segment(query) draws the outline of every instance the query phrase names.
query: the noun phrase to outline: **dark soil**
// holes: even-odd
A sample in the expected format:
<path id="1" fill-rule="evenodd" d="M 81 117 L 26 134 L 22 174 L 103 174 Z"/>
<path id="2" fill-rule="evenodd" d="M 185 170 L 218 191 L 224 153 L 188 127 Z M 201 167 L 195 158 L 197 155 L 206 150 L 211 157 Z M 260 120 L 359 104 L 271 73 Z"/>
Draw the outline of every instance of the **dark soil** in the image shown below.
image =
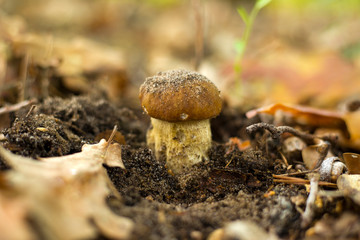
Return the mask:
<path id="1" fill-rule="evenodd" d="M 306 187 L 299 185 L 274 184 L 272 175 L 286 172 L 284 164 L 278 158 L 277 154 L 271 154 L 251 148 L 242 152 L 234 147 L 230 152 L 228 141 L 230 137 L 246 138 L 244 128 L 251 124 L 240 110 L 225 108 L 221 115 L 212 121 L 212 127 L 214 143 L 209 153 L 210 161 L 196 165 L 191 171 L 177 176 L 172 175 L 167 169 L 164 163 L 156 161 L 152 152 L 146 146 L 145 137 L 149 119 L 144 118 L 139 110 L 131 110 L 125 107 L 119 108 L 102 99 L 93 99 L 86 97 L 74 97 L 69 100 L 57 98 L 47 99 L 28 114 L 28 108 L 17 112 L 13 115 L 11 126 L 3 131 L 5 138 L 3 145 L 14 153 L 35 158 L 40 157 L 59 156 L 81 151 L 81 146 L 85 143 L 94 143 L 97 136 L 103 132 L 112 129 L 116 125 L 125 138 L 127 144 L 122 146 L 122 157 L 126 170 L 120 168 L 104 166 L 115 186 L 122 196 L 120 200 L 111 196 L 107 199 L 109 207 L 117 214 L 131 218 L 136 226 L 131 239 L 205 239 L 213 231 L 231 221 L 242 219 L 252 220 L 267 230 L 275 233 L 280 237 L 286 239 L 303 239 L 307 229 L 300 228 L 301 216 L 300 211 L 305 209 L 305 202 L 298 203 L 295 199 L 307 199 Z M 343 204 L 343 211 L 338 211 L 338 203 L 323 199 L 324 207 L 317 209 L 316 218 L 321 218 L 325 213 L 329 218 L 329 225 L 335 216 L 342 215 L 344 210 L 352 210 L 352 204 Z M 0 170 L 8 169 L 6 165 L 0 160 Z M 354 222 L 360 219 L 356 216 Z M 350 238 L 354 232 L 349 232 Z M 99 235 L 99 239 L 105 238 Z"/>

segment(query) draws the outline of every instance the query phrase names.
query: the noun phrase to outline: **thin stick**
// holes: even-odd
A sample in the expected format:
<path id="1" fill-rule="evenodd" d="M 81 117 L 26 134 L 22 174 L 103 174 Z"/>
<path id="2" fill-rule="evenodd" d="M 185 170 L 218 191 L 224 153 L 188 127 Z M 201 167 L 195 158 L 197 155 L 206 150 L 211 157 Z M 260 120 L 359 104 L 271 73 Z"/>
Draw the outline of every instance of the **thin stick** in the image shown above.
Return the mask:
<path id="1" fill-rule="evenodd" d="M 8 66 L 6 61 L 4 61 L 4 69 L 2 69 L 4 71 L 1 71 L 1 68 L 0 71 L 0 93 L 1 95 L 4 90 L 6 76 L 7 72 Z"/>
<path id="2" fill-rule="evenodd" d="M 306 207 L 304 212 L 302 215 L 302 220 L 301 224 L 302 228 L 304 228 L 308 226 L 312 221 L 314 216 L 315 204 L 316 197 L 318 193 L 319 187 L 318 189 L 319 183 L 319 179 L 320 175 L 318 174 L 312 174 L 310 181 L 310 192 L 306 202 Z"/>
<path id="3" fill-rule="evenodd" d="M 116 133 L 117 129 L 117 125 L 115 125 L 111 134 L 108 140 L 108 143 L 110 143 L 113 139 Z"/>
<path id="4" fill-rule="evenodd" d="M 22 60 L 21 64 L 20 73 L 20 80 L 21 82 L 19 86 L 19 101 L 24 101 L 28 96 L 27 87 L 28 89 L 27 82 L 28 78 L 27 77 L 29 61 L 29 53 L 26 53 Z"/>
<path id="5" fill-rule="evenodd" d="M 50 70 L 51 66 L 45 66 L 45 69 L 42 69 L 41 76 L 41 92 L 43 97 L 45 98 L 49 96 L 49 88 L 50 82 L 49 78 L 50 74 Z M 48 44 L 46 50 L 45 58 L 49 63 L 54 47 L 54 42 L 53 37 L 51 34 L 48 38 Z"/>
<path id="6" fill-rule="evenodd" d="M 29 100 L 23 101 L 13 105 L 1 107 L 0 110 L 0 115 L 3 114 L 16 111 L 31 104 L 36 102 L 36 100 L 32 99 L 33 100 Z"/>
<path id="7" fill-rule="evenodd" d="M 290 184 L 294 184 L 301 185 L 310 184 L 310 181 L 305 179 L 300 178 L 292 177 L 281 175 L 274 175 L 272 176 L 276 179 L 273 180 L 274 182 Z M 324 181 L 319 181 L 318 184 L 320 186 L 324 186 L 328 187 L 337 188 L 337 186 L 336 184 Z"/>
<path id="8" fill-rule="evenodd" d="M 280 151 L 279 152 L 280 154 L 282 159 L 285 164 L 286 167 L 290 166 L 289 165 L 287 160 L 283 153 Z"/>
<path id="9" fill-rule="evenodd" d="M 31 114 L 34 109 L 35 109 L 36 105 L 32 105 L 25 117 L 26 118 Z"/>
<path id="10" fill-rule="evenodd" d="M 312 169 L 314 170 L 309 170 L 298 172 L 288 173 L 277 175 L 278 176 L 293 176 L 304 175 L 310 173 L 312 173 L 318 170 L 319 169 Z"/>
<path id="11" fill-rule="evenodd" d="M 105 143 L 107 144 L 104 156 L 106 156 L 108 149 L 116 133 L 117 129 L 117 125 L 115 125 L 111 134 L 107 142 Z"/>
<path id="12" fill-rule="evenodd" d="M 193 0 L 193 4 L 195 20 L 196 27 L 195 46 L 195 56 L 194 69 L 197 71 L 201 63 L 202 57 L 203 59 L 204 45 L 204 32 L 203 27 L 204 29 L 203 22 L 203 15 L 201 10 L 202 5 L 202 1 L 200 0 Z"/>

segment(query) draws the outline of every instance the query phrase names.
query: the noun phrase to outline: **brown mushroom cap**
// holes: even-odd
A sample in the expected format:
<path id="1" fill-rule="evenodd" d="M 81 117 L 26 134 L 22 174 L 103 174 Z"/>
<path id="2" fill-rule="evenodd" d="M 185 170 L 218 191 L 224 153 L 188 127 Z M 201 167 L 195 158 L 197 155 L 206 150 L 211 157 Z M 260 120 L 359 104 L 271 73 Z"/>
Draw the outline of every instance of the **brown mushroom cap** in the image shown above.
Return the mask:
<path id="1" fill-rule="evenodd" d="M 184 70 L 172 70 L 170 71 L 160 72 L 155 76 L 147 78 L 145 82 L 141 85 L 139 97 L 141 102 L 142 107 L 147 114 L 154 118 L 170 122 L 175 122 L 210 119 L 216 116 L 220 113 L 222 106 L 222 101 L 219 95 L 219 91 L 215 85 L 208 79 L 204 76 L 195 72 Z"/>

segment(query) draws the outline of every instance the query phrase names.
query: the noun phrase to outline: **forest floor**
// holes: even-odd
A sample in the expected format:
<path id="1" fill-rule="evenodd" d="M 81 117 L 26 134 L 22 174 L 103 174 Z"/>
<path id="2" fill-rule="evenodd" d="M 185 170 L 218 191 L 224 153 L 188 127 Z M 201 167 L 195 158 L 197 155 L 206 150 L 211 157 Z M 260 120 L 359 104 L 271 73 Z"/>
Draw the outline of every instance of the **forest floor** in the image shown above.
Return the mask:
<path id="1" fill-rule="evenodd" d="M 142 112 L 124 107 L 116 107 L 105 100 L 86 97 L 74 97 L 67 100 L 56 98 L 47 99 L 28 114 L 29 106 L 13 114 L 11 127 L 4 130 L 3 145 L 15 153 L 36 158 L 59 156 L 80 152 L 83 143 L 94 144 L 98 136 L 117 125 L 119 131 L 125 138 L 126 143 L 121 146 L 121 158 L 126 168 L 103 166 L 121 197 L 111 194 L 106 198 L 107 206 L 116 214 L 131 219 L 135 225 L 129 239 L 224 239 L 220 237 L 209 238 L 210 234 L 218 229 L 222 229 L 235 220 L 242 220 L 238 224 L 246 225 L 256 223 L 254 232 L 236 234 L 249 234 L 248 239 L 261 237 L 265 233 L 268 238 L 276 236 L 283 239 L 356 239 L 358 232 L 359 216 L 354 210 L 358 206 L 344 197 L 318 197 L 311 221 L 304 226 L 302 218 L 308 194 L 306 184 L 287 184 L 273 182 L 273 175 L 285 174 L 288 168 L 275 148 L 266 150 L 249 147 L 241 151 L 235 143 L 224 143 L 235 131 L 240 138 L 245 139 L 249 138 L 244 131 L 246 127 L 258 120 L 249 120 L 240 111 L 225 107 L 221 115 L 212 120 L 213 143 L 209 153 L 209 161 L 198 164 L 187 172 L 175 175 L 168 171 L 164 162 L 157 161 L 151 151 L 147 148 L 145 137 L 149 122 Z M 35 224 L 38 233 L 44 234 L 45 230 Z M 107 238 L 99 231 L 97 239 Z M 2 170 L 8 169 L 7 165 L 1 162 Z M 35 130 L 44 126 L 47 132 Z M 33 221 L 38 221 L 36 214 Z"/>

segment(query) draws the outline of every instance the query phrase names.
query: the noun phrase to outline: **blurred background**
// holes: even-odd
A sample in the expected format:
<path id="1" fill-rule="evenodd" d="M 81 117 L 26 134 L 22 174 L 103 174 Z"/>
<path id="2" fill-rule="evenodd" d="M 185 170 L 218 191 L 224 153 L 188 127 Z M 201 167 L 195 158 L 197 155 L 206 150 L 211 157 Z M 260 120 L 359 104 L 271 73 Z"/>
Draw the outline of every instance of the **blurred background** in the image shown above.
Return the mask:
<path id="1" fill-rule="evenodd" d="M 339 1 L 335 0 L 273 0 L 259 11 L 250 30 L 246 49 L 238 49 L 248 27 L 239 13 L 239 7 L 249 14 L 257 1 L 233 0 L 92 0 L 0 0 L 0 105 L 11 104 L 34 98 L 43 99 L 49 96 L 67 97 L 72 95 L 91 94 L 103 96 L 114 102 L 128 106 L 139 107 L 137 96 L 139 86 L 146 78 L 164 70 L 183 68 L 199 71 L 215 82 L 220 89 L 227 105 L 246 109 L 274 102 L 303 104 L 325 108 L 334 108 L 344 101 L 359 98 L 360 84 L 360 0 Z"/>

